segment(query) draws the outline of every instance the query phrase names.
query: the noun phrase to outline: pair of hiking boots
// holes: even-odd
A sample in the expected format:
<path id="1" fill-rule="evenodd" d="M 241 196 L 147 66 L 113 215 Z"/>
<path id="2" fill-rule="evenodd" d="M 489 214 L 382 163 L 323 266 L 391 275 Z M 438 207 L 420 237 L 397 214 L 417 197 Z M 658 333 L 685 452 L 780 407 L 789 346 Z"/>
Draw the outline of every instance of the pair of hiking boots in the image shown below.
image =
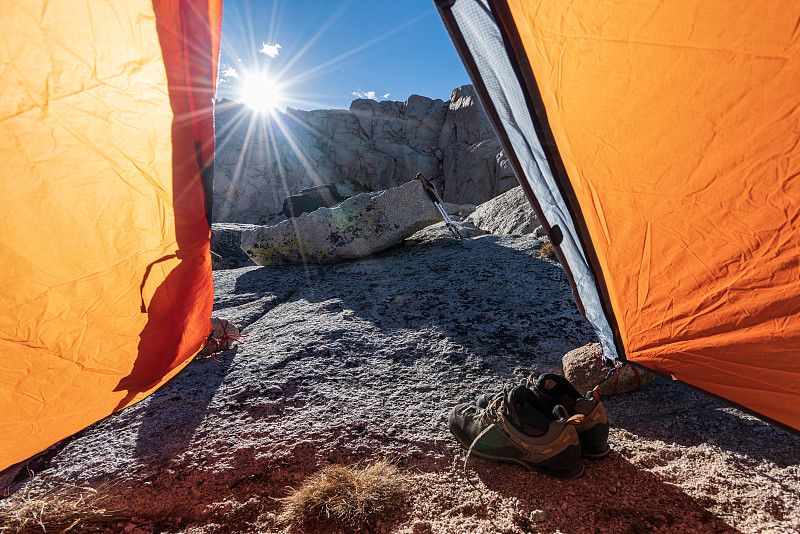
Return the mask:
<path id="1" fill-rule="evenodd" d="M 491 395 L 481 395 L 475 402 L 457 405 L 450 413 L 448 419 L 450 430 L 462 446 L 469 451 L 467 457 L 472 454 L 494 461 L 517 463 L 528 469 L 563 478 L 577 478 L 584 473 L 582 458 L 599 459 L 609 455 L 608 435 L 609 429 L 607 417 L 599 397 L 599 387 L 582 396 L 565 377 L 547 372 L 509 390 Z"/>

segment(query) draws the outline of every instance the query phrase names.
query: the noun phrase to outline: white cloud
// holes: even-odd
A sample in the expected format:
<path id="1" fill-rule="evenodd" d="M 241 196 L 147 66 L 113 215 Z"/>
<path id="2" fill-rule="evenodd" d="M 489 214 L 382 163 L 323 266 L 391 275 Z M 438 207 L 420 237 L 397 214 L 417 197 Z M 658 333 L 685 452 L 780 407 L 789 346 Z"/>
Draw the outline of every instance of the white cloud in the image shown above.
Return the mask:
<path id="1" fill-rule="evenodd" d="M 350 93 L 354 96 L 361 99 L 371 99 L 376 101 L 385 100 L 390 96 L 390 93 L 387 93 L 381 96 L 377 96 L 375 91 L 366 91 L 364 92 L 358 91 Z"/>
<path id="2" fill-rule="evenodd" d="M 232 78 L 239 78 L 238 72 L 232 67 L 228 66 L 230 67 L 225 68 L 221 74 L 221 75 L 223 79 Z"/>
<path id="3" fill-rule="evenodd" d="M 281 44 L 269 44 L 262 42 L 262 48 L 257 51 L 273 58 L 279 54 L 279 49 L 281 48 Z"/>
<path id="4" fill-rule="evenodd" d="M 375 91 L 369 91 L 365 92 L 352 92 L 351 94 L 361 99 L 368 99 L 377 100 L 376 94 Z"/>

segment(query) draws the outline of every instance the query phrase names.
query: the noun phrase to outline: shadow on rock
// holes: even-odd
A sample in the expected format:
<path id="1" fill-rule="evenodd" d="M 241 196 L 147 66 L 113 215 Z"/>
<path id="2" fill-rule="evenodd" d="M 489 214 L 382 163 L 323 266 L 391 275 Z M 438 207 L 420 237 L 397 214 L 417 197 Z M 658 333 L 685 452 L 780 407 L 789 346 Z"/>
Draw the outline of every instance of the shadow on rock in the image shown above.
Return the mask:
<path id="1" fill-rule="evenodd" d="M 671 458 L 671 445 L 714 451 L 720 450 L 732 455 L 731 462 L 756 464 L 761 460 L 766 460 L 780 467 L 800 464 L 800 437 L 771 426 L 734 408 L 685 386 L 659 379 L 643 387 L 642 391 L 602 399 L 614 427 L 626 430 L 638 436 L 661 444 L 648 461 L 656 465 L 666 465 Z"/>
<path id="2" fill-rule="evenodd" d="M 207 408 L 224 380 L 230 365 L 238 350 L 238 346 L 216 355 L 218 362 L 211 358 L 196 361 L 177 375 L 166 385 L 150 396 L 146 409 L 140 416 L 141 420 L 135 446 L 135 457 L 150 465 L 169 465 L 172 459 L 186 452 L 195 435 L 197 429 L 207 415 Z"/>
<path id="3" fill-rule="evenodd" d="M 546 357 L 552 362 L 560 359 L 565 347 L 578 346 L 593 339 L 593 331 L 577 311 L 565 274 L 559 266 L 538 257 L 535 252 L 541 244 L 535 239 L 508 239 L 500 236 L 486 235 L 478 238 L 460 240 L 442 239 L 412 246 L 398 247 L 368 260 L 330 266 L 263 268 L 246 271 L 237 277 L 233 294 L 245 294 L 257 291 L 289 294 L 285 305 L 302 301 L 317 304 L 315 320 L 322 324 L 337 319 L 366 321 L 384 335 L 399 335 L 405 330 L 434 329 L 469 352 L 495 354 Z M 284 306 L 285 313 L 291 313 L 293 306 Z"/>

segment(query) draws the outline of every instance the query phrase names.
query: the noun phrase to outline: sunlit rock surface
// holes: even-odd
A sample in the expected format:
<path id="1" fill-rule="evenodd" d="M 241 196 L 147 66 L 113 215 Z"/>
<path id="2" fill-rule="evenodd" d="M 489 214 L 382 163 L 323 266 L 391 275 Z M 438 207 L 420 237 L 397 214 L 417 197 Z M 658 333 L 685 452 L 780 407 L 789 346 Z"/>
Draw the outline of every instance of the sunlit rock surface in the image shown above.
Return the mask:
<path id="1" fill-rule="evenodd" d="M 478 227 L 495 234 L 518 235 L 530 234 L 538 227 L 540 223 L 521 186 L 518 186 L 480 205 L 465 219 Z"/>

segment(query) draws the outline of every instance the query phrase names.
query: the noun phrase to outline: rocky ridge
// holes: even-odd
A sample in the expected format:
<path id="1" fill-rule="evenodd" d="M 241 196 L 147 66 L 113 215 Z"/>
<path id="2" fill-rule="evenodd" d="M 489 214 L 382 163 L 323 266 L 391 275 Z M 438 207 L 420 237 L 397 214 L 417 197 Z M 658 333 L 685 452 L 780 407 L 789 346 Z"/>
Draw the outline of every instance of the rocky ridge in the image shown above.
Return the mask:
<path id="1" fill-rule="evenodd" d="M 228 101 L 216 103 L 217 147 L 215 159 L 214 221 L 263 224 L 281 211 L 284 199 L 305 188 L 332 183 L 345 195 L 388 189 L 406 182 L 420 172 L 437 185 L 445 202 L 460 204 L 479 204 L 517 185 L 515 176 L 471 85 L 454 89 L 448 102 L 414 95 L 404 102 L 355 100 L 348 110 L 325 110 L 305 111 L 289 109 L 274 116 L 255 114 L 244 106 Z"/>

